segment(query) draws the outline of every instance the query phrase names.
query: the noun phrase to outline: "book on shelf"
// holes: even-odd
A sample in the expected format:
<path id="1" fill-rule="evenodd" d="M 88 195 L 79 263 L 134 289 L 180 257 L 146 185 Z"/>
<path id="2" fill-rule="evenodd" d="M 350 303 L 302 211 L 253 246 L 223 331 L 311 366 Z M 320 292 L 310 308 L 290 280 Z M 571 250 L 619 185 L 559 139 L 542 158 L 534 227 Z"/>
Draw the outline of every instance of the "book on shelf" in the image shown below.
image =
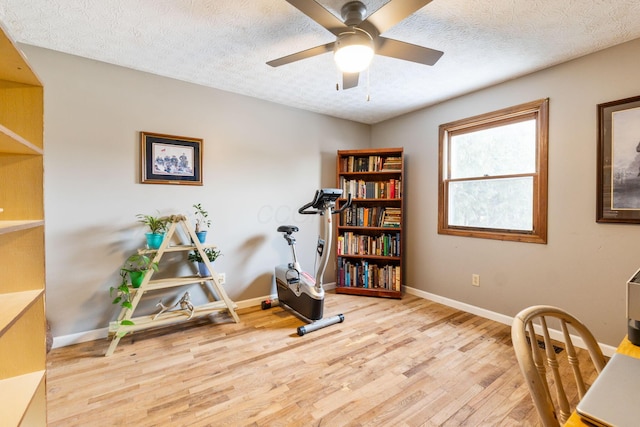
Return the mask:
<path id="1" fill-rule="evenodd" d="M 388 207 L 384 208 L 384 212 L 382 217 L 380 227 L 393 227 L 397 228 L 401 226 L 402 221 L 401 214 L 401 208 L 396 208 Z"/>
<path id="2" fill-rule="evenodd" d="M 401 252 L 401 240 L 400 233 L 384 233 L 380 235 L 373 236 L 358 234 L 350 231 L 346 231 L 337 237 L 337 255 L 353 255 L 378 256 L 399 257 Z"/>
<path id="3" fill-rule="evenodd" d="M 371 172 L 380 171 L 383 166 L 383 158 L 379 156 L 348 156 L 343 158 L 341 164 L 340 170 L 343 172 Z"/>
<path id="4" fill-rule="evenodd" d="M 348 287 L 370 289 L 383 289 L 393 291 L 401 291 L 401 269 L 399 265 L 380 265 L 364 260 L 355 262 L 339 257 L 338 260 L 338 274 L 337 283 L 339 287 Z"/>
<path id="5" fill-rule="evenodd" d="M 391 179 L 384 181 L 368 181 L 361 179 L 347 179 L 344 177 L 340 177 L 340 188 L 342 189 L 345 196 L 351 194 L 353 198 L 372 199 L 397 199 L 401 198 L 402 192 L 402 184 L 400 179 Z"/>
<path id="6" fill-rule="evenodd" d="M 342 158 L 340 164 L 340 171 L 344 173 L 361 172 L 398 171 L 402 169 L 402 159 L 398 156 L 388 156 L 371 155 L 367 156 L 347 156 Z"/>
<path id="7" fill-rule="evenodd" d="M 402 221 L 401 208 L 389 207 L 378 207 L 380 206 L 366 207 L 354 205 L 345 210 L 342 215 L 340 224 L 344 226 L 361 227 L 385 227 L 400 228 Z"/>
<path id="8" fill-rule="evenodd" d="M 402 168 L 402 161 L 401 157 L 386 157 L 383 162 L 381 171 L 392 171 L 401 170 Z"/>

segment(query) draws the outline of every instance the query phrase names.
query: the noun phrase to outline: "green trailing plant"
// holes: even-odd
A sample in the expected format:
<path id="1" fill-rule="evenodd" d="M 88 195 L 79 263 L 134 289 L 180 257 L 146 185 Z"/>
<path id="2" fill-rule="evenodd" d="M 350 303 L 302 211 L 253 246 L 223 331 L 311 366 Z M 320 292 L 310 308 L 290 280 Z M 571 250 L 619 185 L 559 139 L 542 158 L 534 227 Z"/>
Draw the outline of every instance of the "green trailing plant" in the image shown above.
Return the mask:
<path id="1" fill-rule="evenodd" d="M 211 262 L 215 261 L 218 257 L 222 255 L 221 251 L 217 249 L 211 248 L 204 248 L 203 250 L 209 261 Z M 203 262 L 203 259 L 199 251 L 195 250 L 188 254 L 188 260 L 194 262 Z"/>
<path id="2" fill-rule="evenodd" d="M 137 214 L 138 222 L 147 225 L 151 233 L 157 234 L 161 234 L 167 231 L 169 219 L 168 217 L 153 216 L 151 215 Z"/>
<path id="3" fill-rule="evenodd" d="M 158 263 L 152 261 L 152 257 L 142 254 L 134 254 L 129 256 L 120 270 L 121 282 L 119 286 L 115 287 L 110 287 L 110 297 L 113 298 L 112 304 L 118 304 L 123 308 L 130 310 L 134 309 L 131 302 L 132 295 L 131 290 L 129 273 L 134 272 L 143 272 L 152 269 L 158 272 Z M 130 320 L 123 320 L 119 322 L 122 325 L 134 325 L 134 322 Z"/>
<path id="4" fill-rule="evenodd" d="M 196 219 L 195 230 L 197 232 L 206 231 L 202 228 L 209 228 L 211 224 L 211 220 L 208 217 L 209 215 L 207 211 L 203 209 L 200 203 L 192 205 L 195 210 L 194 214 Z"/>
<path id="5" fill-rule="evenodd" d="M 155 251 L 152 251 L 150 256 L 143 254 L 134 254 L 130 256 L 126 259 L 124 264 L 121 269 L 121 273 L 137 272 L 144 271 L 151 269 L 158 272 L 158 263 L 151 260 L 155 255 Z"/>
<path id="6" fill-rule="evenodd" d="M 121 276 L 123 276 L 123 280 L 119 286 L 110 288 L 110 297 L 114 298 L 111 304 L 119 304 L 123 308 L 125 308 L 129 310 L 133 309 L 131 301 L 131 292 L 127 282 L 126 276 L 126 272 L 124 273 L 121 272 Z M 134 322 L 130 320 L 121 320 L 120 323 L 122 325 L 134 325 Z"/>

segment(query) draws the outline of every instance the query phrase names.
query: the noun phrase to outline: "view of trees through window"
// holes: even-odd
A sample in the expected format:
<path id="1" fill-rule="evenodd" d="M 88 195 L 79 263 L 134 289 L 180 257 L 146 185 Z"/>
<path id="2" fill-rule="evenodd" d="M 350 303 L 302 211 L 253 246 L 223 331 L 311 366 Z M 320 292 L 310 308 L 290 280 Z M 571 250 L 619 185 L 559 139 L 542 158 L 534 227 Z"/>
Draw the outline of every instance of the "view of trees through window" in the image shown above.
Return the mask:
<path id="1" fill-rule="evenodd" d="M 440 126 L 440 152 L 441 164 L 439 200 L 440 204 L 439 233 L 499 239 L 538 242 L 546 242 L 546 207 L 547 99 Z"/>

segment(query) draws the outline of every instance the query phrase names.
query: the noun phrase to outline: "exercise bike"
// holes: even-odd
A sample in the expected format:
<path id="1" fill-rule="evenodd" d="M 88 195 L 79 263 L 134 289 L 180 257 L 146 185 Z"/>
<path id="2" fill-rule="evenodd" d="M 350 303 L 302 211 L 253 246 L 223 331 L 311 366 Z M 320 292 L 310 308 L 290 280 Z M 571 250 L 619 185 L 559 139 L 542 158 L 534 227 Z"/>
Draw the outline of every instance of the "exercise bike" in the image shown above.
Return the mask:
<path id="1" fill-rule="evenodd" d="M 319 259 L 315 278 L 303 271 L 297 259 L 295 247 L 296 241 L 292 234 L 300 230 L 297 226 L 289 225 L 283 225 L 278 227 L 277 231 L 283 233 L 283 237 L 291 248 L 293 261 L 285 265 L 280 265 L 275 268 L 275 275 L 278 300 L 267 300 L 262 302 L 262 310 L 278 305 L 288 308 L 308 323 L 307 325 L 298 327 L 297 332 L 299 336 L 344 321 L 344 315 L 340 314 L 327 318 L 323 318 L 324 290 L 323 285 L 323 277 L 328 261 L 332 243 L 332 215 L 341 213 L 351 205 L 351 194 L 345 204 L 339 208 L 335 209 L 336 201 L 342 194 L 342 189 L 329 188 L 317 190 L 313 200 L 303 206 L 297 211 L 301 214 L 318 214 L 324 217 L 323 223 L 324 238 L 318 238 L 316 253 Z"/>

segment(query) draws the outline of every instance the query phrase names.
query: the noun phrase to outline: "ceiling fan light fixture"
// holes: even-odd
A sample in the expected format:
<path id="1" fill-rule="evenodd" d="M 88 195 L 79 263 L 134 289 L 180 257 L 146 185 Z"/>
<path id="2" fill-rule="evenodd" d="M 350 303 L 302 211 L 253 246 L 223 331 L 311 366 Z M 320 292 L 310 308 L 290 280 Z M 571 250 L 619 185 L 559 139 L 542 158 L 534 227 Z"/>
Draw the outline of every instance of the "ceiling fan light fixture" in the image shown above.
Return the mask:
<path id="1" fill-rule="evenodd" d="M 334 59 L 338 67 L 342 72 L 349 73 L 358 73 L 368 68 L 374 55 L 374 48 L 373 41 L 369 35 L 358 27 L 354 29 L 359 31 L 341 34 L 338 38 L 335 44 Z"/>

